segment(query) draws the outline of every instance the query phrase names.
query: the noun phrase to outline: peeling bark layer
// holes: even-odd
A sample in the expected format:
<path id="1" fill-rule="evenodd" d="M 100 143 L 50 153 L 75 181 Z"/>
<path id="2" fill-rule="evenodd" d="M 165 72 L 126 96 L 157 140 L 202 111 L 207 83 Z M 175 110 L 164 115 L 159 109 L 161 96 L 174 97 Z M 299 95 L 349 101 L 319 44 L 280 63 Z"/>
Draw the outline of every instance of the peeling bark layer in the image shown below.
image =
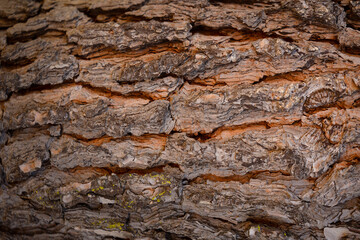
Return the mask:
<path id="1" fill-rule="evenodd" d="M 348 0 L 260 0 L 256 1 L 226 0 L 190 0 L 184 1 L 162 0 L 0 0 L 0 239 L 328 239 L 360 239 L 360 3 Z"/>

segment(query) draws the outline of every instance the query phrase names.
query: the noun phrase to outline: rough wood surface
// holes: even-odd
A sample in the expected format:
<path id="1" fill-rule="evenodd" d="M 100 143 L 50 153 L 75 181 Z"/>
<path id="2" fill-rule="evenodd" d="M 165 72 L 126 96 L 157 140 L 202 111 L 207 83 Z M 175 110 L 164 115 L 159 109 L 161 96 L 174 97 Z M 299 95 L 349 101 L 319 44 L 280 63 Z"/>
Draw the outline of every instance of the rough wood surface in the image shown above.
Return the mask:
<path id="1" fill-rule="evenodd" d="M 0 0 L 0 239 L 294 239 L 360 239 L 360 2 L 351 0 L 183 0 Z"/>

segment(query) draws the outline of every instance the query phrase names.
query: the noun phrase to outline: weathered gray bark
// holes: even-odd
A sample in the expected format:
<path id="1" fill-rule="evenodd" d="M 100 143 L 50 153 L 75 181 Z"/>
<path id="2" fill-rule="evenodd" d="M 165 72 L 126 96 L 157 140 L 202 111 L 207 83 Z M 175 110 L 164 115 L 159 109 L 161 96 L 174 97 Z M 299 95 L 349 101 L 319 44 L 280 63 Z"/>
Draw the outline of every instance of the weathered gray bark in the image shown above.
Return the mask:
<path id="1" fill-rule="evenodd" d="M 184 0 L 0 0 L 0 239 L 329 239 L 360 239 L 360 2 L 347 0 Z"/>

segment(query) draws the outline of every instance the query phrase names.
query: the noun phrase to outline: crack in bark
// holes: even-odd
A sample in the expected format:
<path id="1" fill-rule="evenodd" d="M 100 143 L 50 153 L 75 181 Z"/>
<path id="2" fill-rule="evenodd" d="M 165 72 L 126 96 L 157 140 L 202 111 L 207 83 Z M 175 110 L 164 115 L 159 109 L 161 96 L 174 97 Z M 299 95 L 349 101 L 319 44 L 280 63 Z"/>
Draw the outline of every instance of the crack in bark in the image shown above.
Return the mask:
<path id="1" fill-rule="evenodd" d="M 102 59 L 123 58 L 134 58 L 146 55 L 147 54 L 167 52 L 179 53 L 185 50 L 182 42 L 176 41 L 167 41 L 169 42 L 164 42 L 146 46 L 140 49 L 129 49 L 126 51 L 120 51 L 110 47 L 100 49 L 94 53 L 90 53 L 85 56 L 79 55 L 78 49 L 73 49 L 72 53 L 77 59 L 82 60 L 98 60 Z"/>
<path id="2" fill-rule="evenodd" d="M 206 174 L 198 176 L 193 179 L 190 180 L 189 184 L 200 183 L 206 183 L 206 181 L 219 182 L 239 182 L 243 184 L 249 183 L 251 179 L 257 179 L 260 175 L 266 179 L 268 177 L 270 178 L 275 176 L 279 179 L 283 178 L 286 179 L 291 179 L 291 175 L 287 172 L 282 170 L 277 171 L 261 170 L 255 170 L 257 171 L 252 171 L 247 173 L 243 175 L 234 175 L 223 177 L 224 176 L 219 176 L 212 174 Z"/>

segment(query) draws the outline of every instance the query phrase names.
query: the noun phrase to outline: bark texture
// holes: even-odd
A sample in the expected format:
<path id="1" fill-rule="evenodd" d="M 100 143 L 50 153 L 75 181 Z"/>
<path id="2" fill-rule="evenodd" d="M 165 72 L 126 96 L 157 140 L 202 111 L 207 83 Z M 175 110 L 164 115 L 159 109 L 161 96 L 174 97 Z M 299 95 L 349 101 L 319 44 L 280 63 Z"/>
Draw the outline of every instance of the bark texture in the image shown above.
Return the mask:
<path id="1" fill-rule="evenodd" d="M 360 239 L 360 2 L 346 0 L 33 0 L 0 0 L 0 239 L 309 239 Z"/>

